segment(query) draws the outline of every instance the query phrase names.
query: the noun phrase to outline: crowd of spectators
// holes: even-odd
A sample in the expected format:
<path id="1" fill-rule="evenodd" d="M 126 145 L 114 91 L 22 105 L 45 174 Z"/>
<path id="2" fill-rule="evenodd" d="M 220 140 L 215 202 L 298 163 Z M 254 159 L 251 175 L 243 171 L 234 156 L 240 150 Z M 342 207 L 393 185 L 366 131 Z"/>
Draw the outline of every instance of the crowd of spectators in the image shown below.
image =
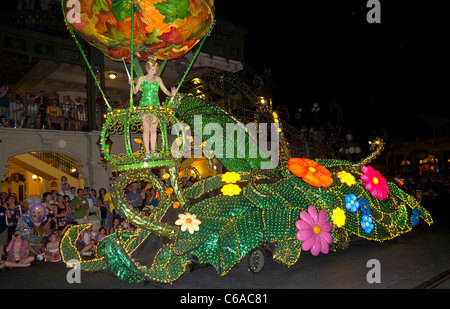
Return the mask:
<path id="1" fill-rule="evenodd" d="M 30 93 L 22 94 L 15 94 L 5 85 L 0 86 L 0 127 L 26 128 L 39 129 L 51 129 L 77 131 L 88 131 L 88 116 L 86 103 L 81 102 L 79 97 L 73 99 L 69 96 L 65 102 L 61 102 L 54 96 L 51 100 L 44 90 L 35 95 Z M 101 129 L 102 121 L 101 105 L 102 99 L 99 93 L 96 99 L 96 111 L 95 115 L 96 121 L 96 130 Z M 112 107 L 120 109 L 125 107 L 123 101 L 119 100 L 113 102 L 108 96 L 107 100 Z"/>
<path id="2" fill-rule="evenodd" d="M 46 218 L 38 227 L 26 220 L 28 206 L 27 202 L 20 203 L 14 193 L 8 195 L 5 191 L 0 193 L 0 269 L 26 267 L 37 261 L 50 262 L 61 262 L 61 256 L 59 251 L 61 239 L 68 228 L 74 225 L 89 223 L 90 227 L 82 232 L 77 240 L 76 245 L 81 257 L 87 259 L 94 255 L 97 245 L 101 240 L 119 229 L 129 230 L 135 228 L 132 224 L 120 216 L 111 202 L 111 195 L 104 187 L 97 190 L 88 187 L 76 189 L 67 182 L 67 178 L 62 176 L 60 191 L 54 190 L 44 193 L 40 200 L 48 210 Z M 137 182 L 130 185 L 125 191 L 125 197 L 132 207 L 143 215 L 148 215 L 158 207 L 160 197 L 158 192 L 149 183 Z M 191 177 L 183 180 L 183 186 L 191 186 L 196 180 Z M 166 221 L 170 222 L 176 219 L 176 213 L 168 211 Z"/>
<path id="3" fill-rule="evenodd" d="M 102 235 L 102 229 L 112 232 L 112 223 L 115 215 L 121 221 L 112 208 L 109 195 L 105 189 L 101 188 L 97 191 L 88 187 L 78 189 L 69 185 L 66 178 L 62 177 L 60 191 L 54 190 L 44 193 L 40 200 L 44 204 L 48 211 L 46 218 L 38 227 L 25 218 L 28 214 L 27 209 L 30 205 L 25 202 L 20 204 L 15 193 L 7 195 L 5 191 L 0 194 L 0 248 L 2 256 L 0 268 L 25 267 L 36 261 L 60 262 L 61 258 L 59 250 L 59 244 L 67 228 L 76 224 L 90 223 L 93 228 L 89 231 L 89 235 Z M 86 242 L 84 237 L 80 237 L 77 244 Z M 99 241 L 97 237 L 88 240 L 94 242 Z M 86 254 L 86 249 L 79 254 Z"/>
<path id="4" fill-rule="evenodd" d="M 398 173 L 398 174 L 394 176 L 393 181 L 403 190 L 409 194 L 415 196 L 417 195 L 418 191 L 420 191 L 423 200 L 436 200 L 442 198 L 446 198 L 450 197 L 450 174 L 446 173 L 424 172 L 420 174 L 409 172 Z"/>

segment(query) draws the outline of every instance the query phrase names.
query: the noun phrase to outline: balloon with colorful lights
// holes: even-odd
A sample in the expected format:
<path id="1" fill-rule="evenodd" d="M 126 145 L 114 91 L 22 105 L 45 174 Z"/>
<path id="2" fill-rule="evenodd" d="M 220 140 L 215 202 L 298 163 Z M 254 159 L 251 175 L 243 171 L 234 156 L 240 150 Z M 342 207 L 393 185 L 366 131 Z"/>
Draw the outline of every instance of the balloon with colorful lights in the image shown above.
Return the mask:
<path id="1" fill-rule="evenodd" d="M 142 0 L 133 2 L 136 4 L 134 18 L 134 49 L 139 61 L 145 61 L 149 55 L 154 54 L 160 59 L 175 59 L 183 56 L 199 42 L 206 34 L 212 22 L 211 13 L 214 9 L 214 0 Z M 131 42 L 131 0 L 62 0 L 63 12 L 68 25 L 78 33 L 81 37 L 104 53 L 108 57 L 114 60 L 129 59 Z"/>

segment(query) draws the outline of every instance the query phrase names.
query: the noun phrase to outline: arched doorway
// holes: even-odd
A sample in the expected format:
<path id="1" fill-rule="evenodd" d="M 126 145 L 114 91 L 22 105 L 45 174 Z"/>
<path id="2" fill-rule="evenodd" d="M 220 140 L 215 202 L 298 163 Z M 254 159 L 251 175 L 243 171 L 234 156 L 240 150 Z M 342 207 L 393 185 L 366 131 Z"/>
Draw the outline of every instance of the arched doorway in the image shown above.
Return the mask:
<path id="1" fill-rule="evenodd" d="M 52 152 L 30 152 L 13 156 L 8 159 L 8 164 L 6 167 L 7 172 L 4 176 L 4 181 L 1 182 L 1 192 L 5 192 L 8 194 L 15 193 L 19 201 L 23 203 L 30 196 L 42 196 L 44 192 L 49 192 L 53 190 L 60 192 L 61 186 L 61 177 L 66 177 L 70 187 L 80 188 L 84 188 L 84 180 L 80 177 L 78 161 L 73 157 L 63 154 Z"/>

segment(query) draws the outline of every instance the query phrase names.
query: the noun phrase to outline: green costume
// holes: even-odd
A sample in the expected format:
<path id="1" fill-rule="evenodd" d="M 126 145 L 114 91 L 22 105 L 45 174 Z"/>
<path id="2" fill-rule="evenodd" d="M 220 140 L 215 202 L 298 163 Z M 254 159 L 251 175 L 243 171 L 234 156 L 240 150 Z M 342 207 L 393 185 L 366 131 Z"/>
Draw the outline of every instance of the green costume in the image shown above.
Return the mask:
<path id="1" fill-rule="evenodd" d="M 140 101 L 140 107 L 149 106 L 159 106 L 160 104 L 158 93 L 159 89 L 159 85 L 158 81 L 155 81 L 151 83 L 146 80 L 144 80 L 141 85 L 142 93 L 142 97 Z"/>

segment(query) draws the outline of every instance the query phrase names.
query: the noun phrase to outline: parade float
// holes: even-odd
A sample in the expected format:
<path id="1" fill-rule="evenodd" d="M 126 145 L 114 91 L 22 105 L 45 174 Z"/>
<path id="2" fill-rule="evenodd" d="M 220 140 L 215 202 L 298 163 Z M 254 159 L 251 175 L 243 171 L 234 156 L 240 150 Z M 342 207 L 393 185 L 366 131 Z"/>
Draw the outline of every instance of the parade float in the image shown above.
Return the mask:
<path id="1" fill-rule="evenodd" d="M 220 276 L 224 276 L 237 264 L 250 256 L 250 271 L 259 272 L 265 257 L 270 251 L 273 260 L 289 267 L 298 262 L 302 251 L 309 251 L 313 256 L 348 247 L 350 237 L 354 235 L 368 240 L 385 241 L 410 231 L 422 220 L 431 225 L 432 217 L 420 204 L 420 200 L 407 194 L 369 165 L 384 148 L 381 138 L 371 142 L 371 154 L 358 162 L 333 159 L 296 158 L 291 156 L 277 112 L 269 108 L 268 113 L 277 135 L 278 160 L 274 163 L 260 146 L 254 132 L 259 132 L 262 124 L 255 120 L 256 131 L 241 125 L 236 116 L 214 103 L 187 93 L 177 93 L 174 97 L 166 99 L 161 106 L 135 107 L 132 103 L 127 109 L 115 110 L 104 99 L 109 111 L 100 136 L 103 155 L 120 174 L 110 189 L 112 202 L 121 217 L 126 219 L 136 228 L 132 230 L 118 230 L 104 238 L 97 246 L 94 259 L 85 260 L 77 250 L 76 243 L 80 235 L 90 225 L 82 224 L 69 228 L 61 242 L 62 260 L 87 272 L 110 270 L 121 280 L 131 283 L 149 281 L 172 283 L 185 273 L 192 262 L 214 266 Z M 214 5 L 212 0 L 168 0 L 164 1 L 96 0 L 81 0 L 77 11 L 64 0 L 62 5 L 68 28 L 87 61 L 77 37 L 81 37 L 112 59 L 130 63 L 130 78 L 134 78 L 136 61 L 146 61 L 149 55 L 155 55 L 164 63 L 182 56 L 197 45 L 197 50 L 178 86 L 178 90 L 205 40 L 212 31 L 214 24 Z M 189 167 L 200 180 L 186 189 L 181 186 L 180 169 L 182 160 L 194 151 L 190 137 L 197 135 L 201 152 L 213 169 L 213 160 L 219 160 L 228 172 L 203 179 L 195 168 Z M 158 207 L 148 214 L 139 213 L 132 208 L 125 198 L 125 187 L 131 183 L 141 181 L 152 185 L 161 197 Z M 158 156 L 146 157 L 143 147 L 133 151 L 133 141 L 131 135 L 142 132 L 142 114 L 155 115 L 162 141 L 155 152 Z M 211 123 L 225 128 L 229 123 L 242 127 L 243 138 L 239 139 L 232 134 L 217 135 L 207 128 Z M 114 134 L 124 137 L 125 150 L 113 153 L 106 141 Z M 232 157 L 218 155 L 220 145 L 231 145 L 238 153 Z M 165 169 L 163 179 L 152 174 L 152 169 Z M 195 121 L 200 114 L 202 122 L 198 125 Z M 130 103 L 135 98 L 130 89 Z M 182 128 L 172 135 L 174 127 Z M 91 65 L 86 63 L 94 76 Z"/>

